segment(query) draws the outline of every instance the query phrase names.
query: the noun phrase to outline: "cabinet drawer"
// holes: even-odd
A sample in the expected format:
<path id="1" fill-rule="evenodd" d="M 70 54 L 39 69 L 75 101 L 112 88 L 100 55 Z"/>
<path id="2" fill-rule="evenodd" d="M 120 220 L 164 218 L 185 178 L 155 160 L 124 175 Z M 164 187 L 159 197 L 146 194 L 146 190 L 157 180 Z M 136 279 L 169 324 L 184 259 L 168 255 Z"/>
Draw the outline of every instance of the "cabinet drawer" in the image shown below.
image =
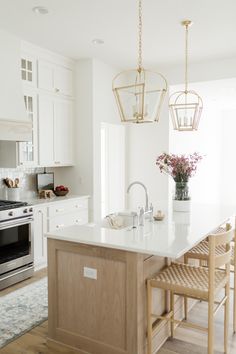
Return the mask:
<path id="1" fill-rule="evenodd" d="M 86 208 L 85 210 L 75 213 L 71 214 L 67 214 L 59 216 L 57 216 L 53 218 L 48 220 L 48 228 L 49 232 L 53 231 L 54 230 L 60 229 L 67 226 L 78 225 L 86 224 L 88 221 L 88 212 Z"/>
<path id="2" fill-rule="evenodd" d="M 88 208 L 88 200 L 86 199 L 76 199 L 67 202 L 57 203 L 54 205 L 48 207 L 48 214 L 49 218 L 56 217 L 54 216 L 70 213 L 74 213 L 78 211 L 83 210 Z"/>

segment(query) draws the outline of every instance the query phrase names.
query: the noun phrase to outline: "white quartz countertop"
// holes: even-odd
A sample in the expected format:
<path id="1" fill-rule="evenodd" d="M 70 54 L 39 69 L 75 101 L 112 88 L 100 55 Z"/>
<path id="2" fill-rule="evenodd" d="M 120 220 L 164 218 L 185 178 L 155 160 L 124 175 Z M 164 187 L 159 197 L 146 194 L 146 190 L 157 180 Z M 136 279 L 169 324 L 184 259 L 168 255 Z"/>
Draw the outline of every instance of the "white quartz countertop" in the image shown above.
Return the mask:
<path id="1" fill-rule="evenodd" d="M 69 201 L 75 199 L 80 199 L 89 198 L 89 196 L 87 195 L 71 195 L 69 194 L 63 197 L 53 196 L 55 197 L 44 199 L 43 198 L 41 199 L 36 197 L 34 198 L 22 198 L 22 201 L 26 202 L 31 205 L 34 206 L 54 203 L 56 202 L 60 202 Z"/>
<path id="2" fill-rule="evenodd" d="M 97 224 L 78 225 L 67 227 L 60 230 L 51 232 L 46 235 L 49 238 L 90 245 L 122 250 L 171 258 L 176 259 L 180 257 L 203 239 L 215 229 L 230 218 L 233 223 L 236 212 L 236 206 L 204 205 L 196 205 L 192 204 L 191 213 L 173 212 L 170 206 L 164 221 L 147 222 L 145 227 L 140 227 L 136 229 L 129 228 L 117 230 L 104 228 Z"/>

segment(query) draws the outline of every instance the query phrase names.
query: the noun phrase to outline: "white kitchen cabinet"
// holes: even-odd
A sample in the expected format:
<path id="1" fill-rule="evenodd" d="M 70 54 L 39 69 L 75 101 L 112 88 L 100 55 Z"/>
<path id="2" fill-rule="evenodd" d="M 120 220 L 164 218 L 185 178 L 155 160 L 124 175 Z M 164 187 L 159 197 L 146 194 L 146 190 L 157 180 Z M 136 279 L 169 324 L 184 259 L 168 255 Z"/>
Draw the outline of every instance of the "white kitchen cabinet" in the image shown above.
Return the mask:
<path id="1" fill-rule="evenodd" d="M 67 226 L 74 225 L 78 224 L 79 225 L 88 223 L 88 198 L 80 199 L 74 199 L 64 202 L 59 203 L 52 205 L 48 208 L 48 230 L 50 231 L 61 228 Z"/>
<path id="2" fill-rule="evenodd" d="M 39 110 L 38 125 L 39 147 L 39 166 L 62 166 L 73 165 L 73 106 L 71 101 L 67 100 L 59 100 L 51 96 L 39 95 Z"/>
<path id="3" fill-rule="evenodd" d="M 54 69 L 54 89 L 57 93 L 62 94 L 68 96 L 73 96 L 73 73 L 71 69 L 67 68 L 57 65 Z"/>
<path id="4" fill-rule="evenodd" d="M 38 146 L 37 123 L 37 94 L 33 91 L 25 88 L 24 91 L 24 100 L 26 109 L 28 116 L 32 123 L 32 136 L 31 141 L 27 142 L 20 142 L 18 146 L 19 161 L 18 165 L 25 166 L 37 166 L 38 162 Z"/>
<path id="5" fill-rule="evenodd" d="M 24 42 L 21 46 L 21 59 L 19 71 L 19 78 L 21 73 L 24 100 L 27 112 L 33 124 L 32 135 L 31 141 L 26 143 L 17 143 L 15 147 L 11 143 L 10 150 L 14 156 L 6 159 L 2 162 L 4 167 L 15 167 L 19 166 L 33 167 L 40 166 L 45 167 L 68 166 L 72 166 L 74 162 L 73 157 L 74 116 L 73 107 L 73 61 L 65 57 L 59 56 L 52 52 L 46 51 L 42 48 L 33 46 L 28 43 Z M 2 159 L 0 150 L 0 161 Z M 10 165 L 7 160 L 11 161 Z"/>
<path id="6" fill-rule="evenodd" d="M 38 145 L 37 122 L 37 94 L 32 90 L 28 88 L 24 88 L 24 100 L 26 111 L 30 120 L 32 124 L 31 133 L 31 140 L 26 142 L 6 141 L 0 141 L 0 166 L 7 168 L 17 168 L 18 166 L 33 167 L 38 166 Z"/>
<path id="7" fill-rule="evenodd" d="M 68 101 L 62 100 L 55 100 L 54 103 L 54 160 L 56 165 L 73 165 L 73 134 L 74 136 L 73 127 L 73 119 L 72 102 L 67 100 Z"/>
<path id="8" fill-rule="evenodd" d="M 47 266 L 47 239 L 44 235 L 45 233 L 60 229 L 67 226 L 76 225 L 80 225 L 88 223 L 88 198 L 74 198 L 67 201 L 48 203 L 48 204 L 41 206 L 34 206 L 34 223 L 33 227 L 34 249 L 34 264 L 36 270 Z"/>
<path id="9" fill-rule="evenodd" d="M 51 232 L 51 231 L 60 229 L 67 226 L 75 225 L 79 225 L 86 224 L 88 221 L 88 211 L 86 210 L 82 210 L 84 211 L 77 212 L 72 214 L 70 213 L 65 214 L 62 216 L 55 217 L 51 219 L 48 220 L 48 231 Z"/>
<path id="10" fill-rule="evenodd" d="M 40 95 L 38 102 L 38 138 L 39 146 L 38 144 L 39 156 L 39 166 L 54 166 L 54 103 L 51 97 L 49 96 Z"/>
<path id="11" fill-rule="evenodd" d="M 52 204 L 48 210 L 48 217 L 51 218 L 57 217 L 69 213 L 74 214 L 81 211 L 86 210 L 88 210 L 88 198 L 76 198 L 66 201 Z"/>
<path id="12" fill-rule="evenodd" d="M 34 87 L 34 89 L 37 85 L 37 72 L 36 68 L 37 62 L 36 57 L 33 56 L 27 53 L 22 53 L 21 60 L 21 78 L 24 84 L 30 87 Z"/>
<path id="13" fill-rule="evenodd" d="M 73 94 L 73 73 L 71 69 L 60 65 L 51 63 L 45 60 L 38 60 L 38 85 L 39 89 L 42 89 L 59 95 L 72 96 Z"/>
<path id="14" fill-rule="evenodd" d="M 45 206 L 41 207 L 35 207 L 34 210 L 34 225 L 33 229 L 34 239 L 34 264 L 36 269 L 38 269 L 47 265 L 47 240 L 44 236 L 44 235 L 47 231 L 47 208 L 48 207 Z"/>

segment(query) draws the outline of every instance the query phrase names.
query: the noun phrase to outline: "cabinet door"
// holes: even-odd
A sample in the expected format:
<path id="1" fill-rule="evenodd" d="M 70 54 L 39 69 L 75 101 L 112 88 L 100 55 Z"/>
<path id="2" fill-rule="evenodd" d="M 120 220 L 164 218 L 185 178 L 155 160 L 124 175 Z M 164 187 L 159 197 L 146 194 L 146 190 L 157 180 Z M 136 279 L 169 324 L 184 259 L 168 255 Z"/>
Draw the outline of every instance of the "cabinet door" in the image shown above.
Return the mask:
<path id="1" fill-rule="evenodd" d="M 43 60 L 39 60 L 38 67 L 38 88 L 49 91 L 58 95 L 62 95 L 71 96 L 73 95 L 73 74 L 71 69 L 55 64 Z"/>
<path id="2" fill-rule="evenodd" d="M 39 151 L 39 165 L 44 166 L 54 166 L 54 109 L 53 98 L 41 95 L 39 96 L 38 109 L 39 116 L 38 119 L 38 129 Z"/>
<path id="3" fill-rule="evenodd" d="M 73 119 L 72 102 L 63 100 L 55 100 L 54 105 L 54 142 L 55 164 L 58 165 L 69 165 L 73 164 Z"/>
<path id="4" fill-rule="evenodd" d="M 72 70 L 69 70 L 71 69 L 60 66 L 55 66 L 54 69 L 54 89 L 57 93 L 69 96 L 72 96 L 73 94 L 73 79 Z"/>
<path id="5" fill-rule="evenodd" d="M 53 79 L 54 73 L 54 69 L 52 64 L 46 61 L 40 60 L 39 59 L 38 66 L 38 87 L 41 89 L 48 90 L 46 91 L 54 92 L 54 77 Z"/>
<path id="6" fill-rule="evenodd" d="M 24 84 L 25 84 L 28 86 L 36 87 L 37 83 L 37 77 L 36 62 L 36 58 L 27 54 L 28 53 L 23 53 L 21 59 L 21 78 Z"/>
<path id="7" fill-rule="evenodd" d="M 34 263 L 36 268 L 38 268 L 46 266 L 47 262 L 47 240 L 44 236 L 44 235 L 47 231 L 47 211 L 46 207 L 42 207 L 38 208 L 35 208 L 34 213 Z"/>
<path id="8" fill-rule="evenodd" d="M 37 142 L 37 95 L 28 90 L 24 89 L 24 100 L 27 113 L 32 123 L 32 137 L 31 141 L 27 142 L 20 142 L 19 145 L 19 164 L 25 166 L 36 166 L 38 163 L 37 159 L 38 155 L 37 150 L 38 143 Z"/>

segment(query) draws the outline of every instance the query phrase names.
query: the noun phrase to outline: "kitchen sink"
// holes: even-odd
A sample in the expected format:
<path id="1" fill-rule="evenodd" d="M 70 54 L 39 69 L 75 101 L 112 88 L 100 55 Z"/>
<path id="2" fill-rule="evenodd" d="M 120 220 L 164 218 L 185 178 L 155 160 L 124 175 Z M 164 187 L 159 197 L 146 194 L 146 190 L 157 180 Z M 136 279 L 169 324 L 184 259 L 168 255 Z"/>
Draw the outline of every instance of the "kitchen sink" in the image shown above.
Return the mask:
<path id="1" fill-rule="evenodd" d="M 106 228 L 117 229 L 124 229 L 130 227 L 139 225 L 138 224 L 138 216 L 137 212 L 131 211 L 121 211 L 119 212 L 107 215 L 102 221 L 102 227 Z"/>

